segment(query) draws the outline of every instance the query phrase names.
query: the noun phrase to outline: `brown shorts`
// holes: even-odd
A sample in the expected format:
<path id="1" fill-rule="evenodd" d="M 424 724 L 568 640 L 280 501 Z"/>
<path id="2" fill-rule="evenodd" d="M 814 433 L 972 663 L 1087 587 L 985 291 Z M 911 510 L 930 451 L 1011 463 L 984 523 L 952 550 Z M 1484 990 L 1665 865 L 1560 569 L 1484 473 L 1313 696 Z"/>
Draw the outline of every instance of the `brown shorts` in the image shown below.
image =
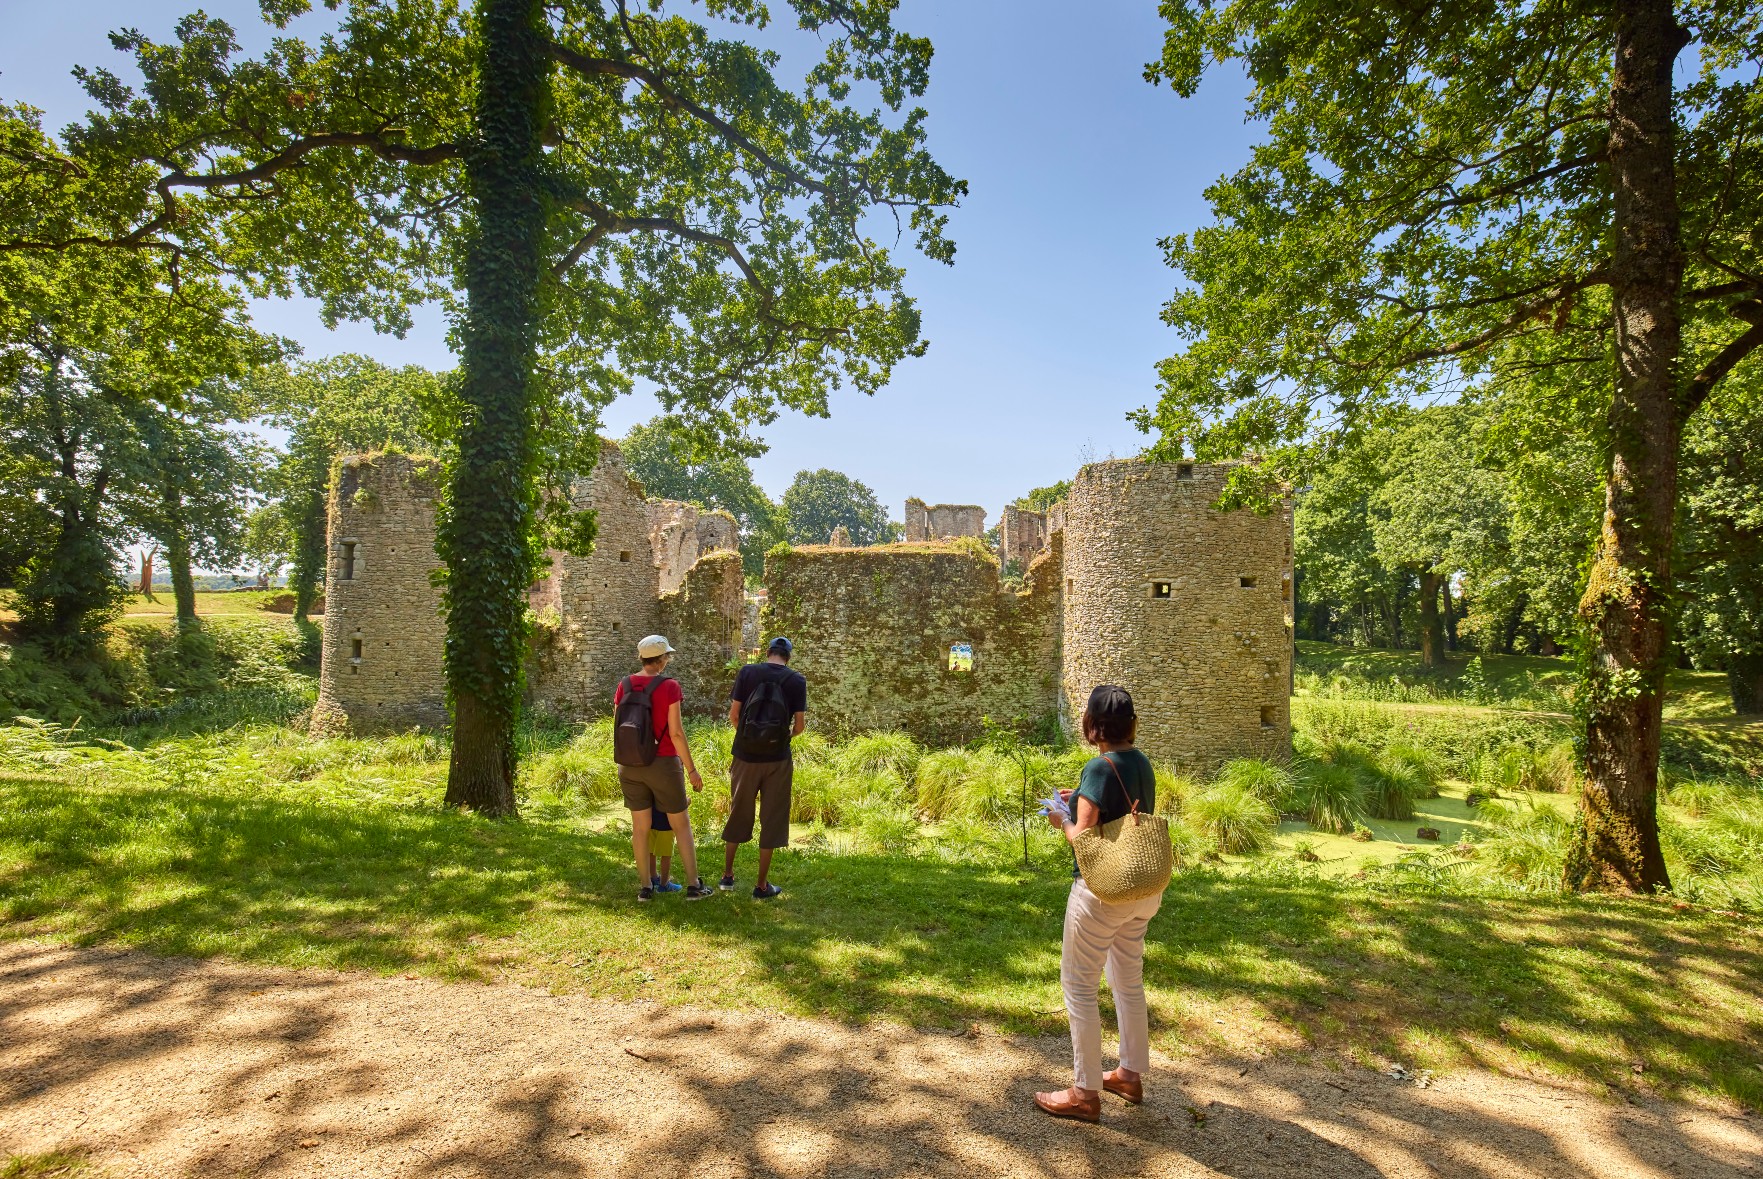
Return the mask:
<path id="1" fill-rule="evenodd" d="M 731 800 L 729 817 L 722 834 L 723 842 L 743 844 L 753 838 L 755 810 L 757 804 L 761 835 L 759 845 L 763 850 L 788 846 L 793 764 L 789 759 L 768 763 L 756 763 L 733 759 L 730 764 Z"/>
<path id="2" fill-rule="evenodd" d="M 618 766 L 618 775 L 626 807 L 633 811 L 657 808 L 666 814 L 673 815 L 686 811 L 688 806 L 682 759 L 675 757 L 658 757 L 651 765 L 644 767 Z"/>

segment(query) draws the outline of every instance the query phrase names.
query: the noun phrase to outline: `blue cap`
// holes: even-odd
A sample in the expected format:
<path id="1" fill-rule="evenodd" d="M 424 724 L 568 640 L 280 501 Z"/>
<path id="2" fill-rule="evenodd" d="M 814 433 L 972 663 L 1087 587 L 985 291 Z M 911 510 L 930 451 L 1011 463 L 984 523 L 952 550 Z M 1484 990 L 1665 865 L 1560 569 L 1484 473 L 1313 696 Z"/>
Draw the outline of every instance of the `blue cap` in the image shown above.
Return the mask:
<path id="1" fill-rule="evenodd" d="M 793 645 L 788 638 L 780 636 L 773 639 L 768 646 L 768 652 L 790 654 L 793 650 Z"/>

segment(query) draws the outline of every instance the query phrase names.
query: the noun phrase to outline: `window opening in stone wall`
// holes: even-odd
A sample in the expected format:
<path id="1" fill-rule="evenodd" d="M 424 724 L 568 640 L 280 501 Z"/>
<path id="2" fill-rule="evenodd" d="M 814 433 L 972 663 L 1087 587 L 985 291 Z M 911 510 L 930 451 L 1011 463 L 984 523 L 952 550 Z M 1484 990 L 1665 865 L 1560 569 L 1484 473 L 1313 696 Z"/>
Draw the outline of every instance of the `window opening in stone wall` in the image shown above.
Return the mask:
<path id="1" fill-rule="evenodd" d="M 364 650 L 364 639 L 357 637 L 352 639 L 351 644 L 351 658 L 358 661 L 363 658 Z"/>
<path id="2" fill-rule="evenodd" d="M 1292 580 L 1290 576 L 1282 578 L 1282 599 L 1289 601 L 1292 596 Z"/>
<path id="3" fill-rule="evenodd" d="M 951 644 L 949 656 L 949 668 L 950 672 L 971 673 L 973 669 L 973 652 L 971 644 L 965 643 Z"/>
<path id="4" fill-rule="evenodd" d="M 1150 598 L 1155 599 L 1172 599 L 1173 583 L 1168 581 L 1152 581 L 1150 588 Z"/>
<path id="5" fill-rule="evenodd" d="M 631 559 L 631 551 L 627 550 L 621 550 L 619 554 L 619 561 L 623 563 L 628 563 Z"/>
<path id="6" fill-rule="evenodd" d="M 1177 465 L 1177 478 L 1183 480 L 1191 480 L 1193 477 L 1193 465 L 1190 463 L 1181 463 Z"/>
<path id="7" fill-rule="evenodd" d="M 1275 728 L 1275 710 L 1273 705 L 1263 705 L 1260 709 L 1260 723 L 1262 728 Z"/>
<path id="8" fill-rule="evenodd" d="M 1257 584 L 1257 578 L 1253 576 L 1241 576 L 1239 579 L 1241 588 L 1255 588 Z"/>
<path id="9" fill-rule="evenodd" d="M 355 575 L 355 558 L 356 542 L 346 541 L 342 543 L 342 571 L 341 576 L 342 580 L 353 580 Z"/>
<path id="10" fill-rule="evenodd" d="M 619 632 L 621 628 L 620 622 L 615 620 L 611 624 L 611 628 L 613 632 Z"/>

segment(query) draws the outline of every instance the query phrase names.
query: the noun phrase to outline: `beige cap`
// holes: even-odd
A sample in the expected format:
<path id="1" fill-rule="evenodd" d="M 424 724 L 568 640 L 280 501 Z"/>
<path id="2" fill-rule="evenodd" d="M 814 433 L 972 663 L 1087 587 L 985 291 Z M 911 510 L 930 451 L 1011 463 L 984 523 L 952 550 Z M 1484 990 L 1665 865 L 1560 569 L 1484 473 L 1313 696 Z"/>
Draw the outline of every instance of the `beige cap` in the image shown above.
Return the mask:
<path id="1" fill-rule="evenodd" d="M 653 659 L 665 654 L 673 653 L 674 649 L 663 635 L 655 634 L 643 638 L 638 645 L 638 653 L 640 658 L 647 659 Z"/>

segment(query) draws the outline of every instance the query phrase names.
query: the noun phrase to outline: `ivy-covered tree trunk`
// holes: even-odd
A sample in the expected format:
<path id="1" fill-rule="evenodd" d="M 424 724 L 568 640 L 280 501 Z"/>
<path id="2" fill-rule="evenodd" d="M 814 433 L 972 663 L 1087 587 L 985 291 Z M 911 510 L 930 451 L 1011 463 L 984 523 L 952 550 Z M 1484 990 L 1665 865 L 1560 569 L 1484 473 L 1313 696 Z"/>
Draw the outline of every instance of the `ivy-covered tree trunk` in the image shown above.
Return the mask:
<path id="1" fill-rule="evenodd" d="M 1445 643 L 1444 626 L 1439 606 L 1439 599 L 1442 577 L 1435 569 L 1427 568 L 1419 572 L 1420 608 L 1420 640 L 1421 662 L 1426 667 L 1436 667 L 1442 662 Z"/>
<path id="2" fill-rule="evenodd" d="M 532 479 L 535 449 L 530 407 L 538 314 L 537 301 L 545 222 L 541 138 L 549 108 L 549 58 L 541 0 L 479 0 L 476 10 L 481 35 L 476 118 L 477 143 L 467 165 L 477 222 L 464 274 L 468 303 L 462 335 L 461 384 L 464 417 L 438 549 L 448 568 L 446 663 L 454 727 L 447 802 L 498 815 L 514 813 L 515 728 L 521 693 L 526 639 L 525 592 L 534 570 Z"/>
<path id="3" fill-rule="evenodd" d="M 174 595 L 176 623 L 181 630 L 198 626 L 192 566 L 191 549 L 187 538 L 181 531 L 166 539 L 165 550 Z"/>
<path id="4" fill-rule="evenodd" d="M 327 562 L 327 497 L 325 488 L 317 488 L 298 493 L 301 503 L 294 530 L 294 550 L 291 556 L 289 584 L 294 596 L 293 619 L 297 626 L 307 624 L 319 590 L 323 586 Z"/>
<path id="5" fill-rule="evenodd" d="M 1594 646 L 1587 675 L 1583 815 L 1567 860 L 1565 884 L 1574 889 L 1648 892 L 1670 887 L 1657 827 L 1656 802 L 1664 681 L 1669 664 L 1667 629 L 1671 550 L 1681 426 L 1676 381 L 1681 334 L 1678 306 L 1684 266 L 1674 158 L 1672 67 L 1688 36 L 1675 20 L 1669 0 L 1630 0 L 1618 8 L 1608 161 L 1613 187 L 1612 308 L 1616 342 L 1616 367 L 1609 427 L 1611 450 L 1602 533 L 1579 612 L 1591 628 Z"/>
<path id="6" fill-rule="evenodd" d="M 1763 713 L 1763 651 L 1728 656 L 1727 674 L 1730 694 L 1735 712 L 1744 715 Z"/>

